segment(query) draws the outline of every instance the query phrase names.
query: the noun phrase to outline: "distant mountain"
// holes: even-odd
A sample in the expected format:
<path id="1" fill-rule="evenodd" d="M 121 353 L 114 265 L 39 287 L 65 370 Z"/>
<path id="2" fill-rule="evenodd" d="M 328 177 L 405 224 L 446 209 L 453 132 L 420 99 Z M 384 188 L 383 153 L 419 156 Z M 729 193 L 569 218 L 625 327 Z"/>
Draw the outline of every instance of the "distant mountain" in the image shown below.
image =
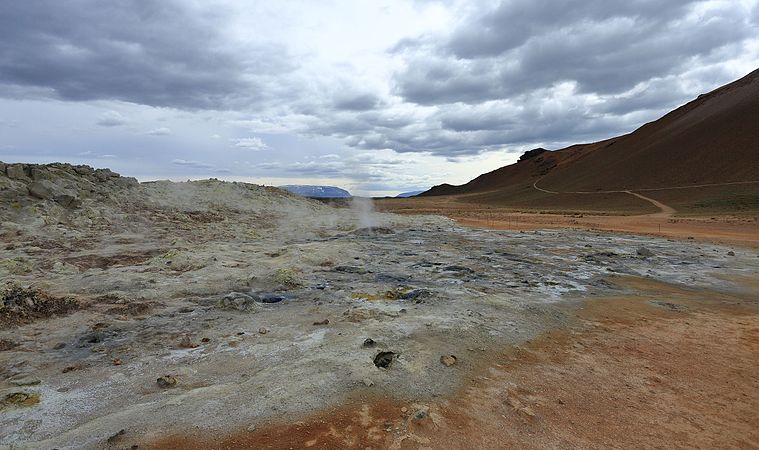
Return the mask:
<path id="1" fill-rule="evenodd" d="M 401 193 L 396 196 L 396 198 L 402 198 L 413 197 L 422 193 L 426 191 L 424 190 L 419 190 L 417 191 L 413 191 L 409 192 Z"/>
<path id="2" fill-rule="evenodd" d="M 346 190 L 337 187 L 331 186 L 303 185 L 284 185 L 278 187 L 300 196 L 314 198 L 349 198 L 353 196 Z"/>

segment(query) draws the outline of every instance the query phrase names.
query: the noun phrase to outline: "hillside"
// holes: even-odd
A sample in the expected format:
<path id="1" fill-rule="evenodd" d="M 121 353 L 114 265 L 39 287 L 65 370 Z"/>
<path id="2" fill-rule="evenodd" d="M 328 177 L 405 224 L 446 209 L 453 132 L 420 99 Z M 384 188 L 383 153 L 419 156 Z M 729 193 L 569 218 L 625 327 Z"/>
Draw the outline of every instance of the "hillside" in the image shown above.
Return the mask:
<path id="1" fill-rule="evenodd" d="M 529 152 L 519 162 L 482 175 L 461 186 L 439 185 L 422 194 L 422 197 L 446 195 L 466 195 L 469 202 L 519 207 L 532 206 L 543 208 L 582 208 L 596 203 L 596 209 L 626 209 L 630 199 L 622 193 L 602 191 L 649 191 L 654 197 L 658 195 L 688 210 L 707 204 L 726 211 L 735 206 L 744 209 L 759 209 L 759 186 L 752 184 L 739 184 L 732 187 L 706 185 L 759 180 L 759 69 L 741 79 L 699 97 L 653 122 L 646 124 L 629 134 L 590 144 L 581 144 L 550 152 L 539 149 Z M 599 192 L 598 197 L 586 198 L 590 192 Z M 538 191 L 534 186 L 563 195 Z M 673 187 L 694 187 L 671 192 Z M 638 201 L 640 208 L 648 207 Z"/>

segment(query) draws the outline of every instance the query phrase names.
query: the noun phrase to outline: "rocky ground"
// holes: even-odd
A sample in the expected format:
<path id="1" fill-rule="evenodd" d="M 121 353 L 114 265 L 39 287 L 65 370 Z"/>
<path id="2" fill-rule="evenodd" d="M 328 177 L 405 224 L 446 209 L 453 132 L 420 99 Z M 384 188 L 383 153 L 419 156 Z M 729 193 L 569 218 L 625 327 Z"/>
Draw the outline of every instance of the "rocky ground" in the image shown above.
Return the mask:
<path id="1" fill-rule="evenodd" d="M 253 433 L 273 422 L 294 423 L 325 408 L 337 408 L 357 397 L 409 402 L 409 414 L 427 415 L 431 406 L 461 392 L 473 375 L 492 365 L 494 355 L 555 330 L 575 326 L 587 300 L 639 295 L 641 287 L 618 279 L 640 279 L 751 300 L 759 266 L 757 251 L 648 237 L 566 230 L 494 231 L 466 228 L 436 216 L 400 216 L 325 206 L 272 188 L 216 181 L 143 183 L 106 171 L 60 164 L 45 166 L 0 164 L 2 302 L 0 306 L 0 444 L 13 448 L 130 448 L 173 447 L 164 437 L 178 433 L 211 443 L 237 431 Z M 645 299 L 650 307 L 670 312 L 684 307 L 665 293 Z M 378 439 L 366 445 L 389 446 L 394 441 Z"/>

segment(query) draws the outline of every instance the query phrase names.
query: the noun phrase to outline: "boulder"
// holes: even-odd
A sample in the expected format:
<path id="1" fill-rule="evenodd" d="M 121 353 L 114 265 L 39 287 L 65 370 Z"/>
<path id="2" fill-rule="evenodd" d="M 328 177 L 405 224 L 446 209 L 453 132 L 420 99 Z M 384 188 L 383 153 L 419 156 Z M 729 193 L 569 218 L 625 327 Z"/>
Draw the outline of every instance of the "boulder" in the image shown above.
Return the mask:
<path id="1" fill-rule="evenodd" d="M 48 180 L 42 180 L 38 181 L 31 182 L 27 187 L 30 195 L 37 198 L 45 200 L 51 200 L 55 197 L 53 196 L 63 194 L 60 190 L 55 184 Z"/>
<path id="2" fill-rule="evenodd" d="M 94 174 L 95 178 L 99 181 L 104 182 L 112 178 L 116 178 L 121 176 L 119 174 L 114 172 L 109 169 L 95 169 Z"/>
<path id="3" fill-rule="evenodd" d="M 74 193 L 64 189 L 49 180 L 41 180 L 39 181 L 34 181 L 27 186 L 28 191 L 31 196 L 41 199 L 55 201 L 65 208 L 75 208 L 80 206 L 81 202 L 78 196 Z"/>
<path id="4" fill-rule="evenodd" d="M 256 300 L 250 295 L 238 292 L 233 292 L 224 296 L 219 303 L 219 307 L 226 309 L 234 309 L 240 311 L 253 311 L 256 307 Z"/>
<path id="5" fill-rule="evenodd" d="M 12 165 L 7 165 L 6 170 L 7 176 L 12 179 L 28 181 L 29 179 L 24 170 L 24 164 L 10 164 Z"/>
<path id="6" fill-rule="evenodd" d="M 44 180 L 48 180 L 52 177 L 49 171 L 44 169 L 41 167 L 32 167 L 31 170 L 31 178 L 36 181 Z"/>
<path id="7" fill-rule="evenodd" d="M 71 209 L 77 208 L 81 206 L 81 201 L 79 197 L 75 195 L 64 193 L 65 194 L 55 195 L 54 200 L 63 207 Z"/>

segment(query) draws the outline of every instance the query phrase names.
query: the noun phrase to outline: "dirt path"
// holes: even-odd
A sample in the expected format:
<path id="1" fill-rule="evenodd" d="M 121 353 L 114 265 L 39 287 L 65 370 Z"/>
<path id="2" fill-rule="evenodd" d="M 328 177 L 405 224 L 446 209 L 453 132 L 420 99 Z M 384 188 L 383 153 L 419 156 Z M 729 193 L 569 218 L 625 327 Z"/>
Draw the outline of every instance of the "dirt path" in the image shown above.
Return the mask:
<path id="1" fill-rule="evenodd" d="M 629 190 L 614 190 L 592 191 L 566 191 L 562 192 L 549 190 L 540 187 L 536 184 L 543 178 L 540 178 L 533 183 L 533 188 L 544 193 L 555 194 L 577 194 L 586 195 L 601 194 L 624 193 L 631 195 L 648 202 L 652 204 L 660 210 L 660 213 L 648 214 L 646 216 L 662 218 L 668 218 L 677 213 L 675 209 L 654 199 Z M 656 189 L 635 189 L 639 191 L 664 190 L 669 189 L 680 189 L 698 187 L 726 185 L 737 184 L 755 183 L 751 181 L 749 182 L 727 183 L 703 185 L 687 186 L 676 187 Z"/>
<path id="2" fill-rule="evenodd" d="M 661 210 L 659 213 L 655 213 L 649 216 L 654 216 L 664 218 L 668 218 L 677 213 L 675 209 L 656 200 L 631 191 L 624 191 L 627 193 L 643 200 L 649 202 Z"/>

